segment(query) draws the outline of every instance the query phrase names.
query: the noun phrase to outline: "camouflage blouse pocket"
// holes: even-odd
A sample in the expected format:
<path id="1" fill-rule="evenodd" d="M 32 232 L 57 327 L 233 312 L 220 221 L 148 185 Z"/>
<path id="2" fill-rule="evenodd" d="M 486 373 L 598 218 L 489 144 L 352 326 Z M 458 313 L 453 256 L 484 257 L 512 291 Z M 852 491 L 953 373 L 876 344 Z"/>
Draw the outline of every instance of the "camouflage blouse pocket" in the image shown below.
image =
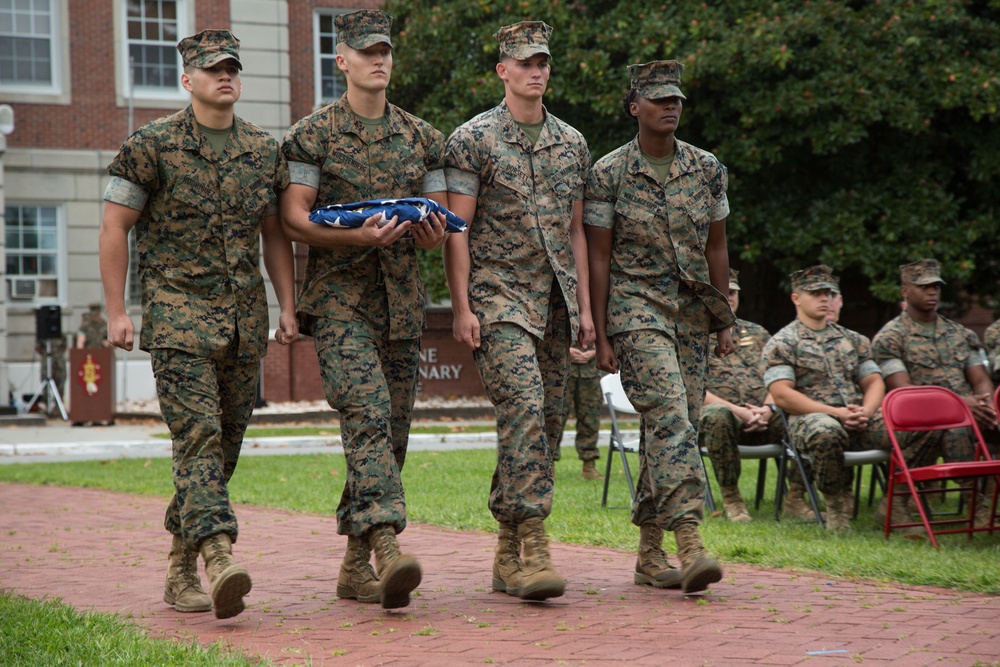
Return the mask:
<path id="1" fill-rule="evenodd" d="M 796 360 L 796 366 L 804 372 L 817 376 L 824 376 L 828 374 L 828 366 L 826 358 L 818 351 L 800 350 Z"/>
<path id="2" fill-rule="evenodd" d="M 710 216 L 714 203 L 711 193 L 708 187 L 704 186 L 685 199 L 683 207 L 687 215 L 694 224 L 699 240 L 699 245 L 704 246 L 707 239 L 708 230 L 711 223 Z"/>
<path id="3" fill-rule="evenodd" d="M 576 165 L 570 165 L 553 175 L 550 181 L 557 197 L 564 200 L 568 198 L 572 198 L 574 194 L 581 192 L 581 188 L 584 184 Z"/>
<path id="4" fill-rule="evenodd" d="M 368 198 L 365 194 L 370 191 L 368 165 L 342 150 L 333 152 L 326 156 L 321 168 L 321 182 L 319 196 L 315 205 L 319 206 L 363 200 Z M 332 191 L 338 195 L 332 199 L 328 198 Z"/>
<path id="5" fill-rule="evenodd" d="M 426 172 L 422 155 L 412 151 L 399 162 L 393 166 L 391 173 L 396 185 L 396 192 L 394 196 L 400 197 L 415 196 L 422 194 L 421 189 L 423 177 Z"/>
<path id="6" fill-rule="evenodd" d="M 237 204 L 241 204 L 248 215 L 254 217 L 262 214 L 264 210 L 275 198 L 273 191 L 266 178 L 260 177 L 247 187 L 241 190 L 238 195 Z"/>
<path id="7" fill-rule="evenodd" d="M 853 380 L 857 380 L 857 374 L 861 361 L 858 352 L 852 347 L 850 348 L 842 348 L 837 350 L 837 359 L 844 372 L 845 377 Z"/>
<path id="8" fill-rule="evenodd" d="M 908 351 L 906 361 L 907 365 L 911 365 L 915 368 L 930 369 L 937 369 L 941 364 L 935 349 L 929 347 L 921 346 L 912 348 Z M 966 355 L 962 355 L 962 359 L 957 361 L 964 362 Z"/>
<path id="9" fill-rule="evenodd" d="M 525 197 L 531 196 L 531 178 L 515 165 L 507 164 L 502 164 L 495 173 L 493 179 L 493 183 L 497 186 L 511 190 Z"/>
<path id="10" fill-rule="evenodd" d="M 170 207 L 175 209 L 183 218 L 184 212 L 191 213 L 193 209 L 207 215 L 214 215 L 217 211 L 217 204 L 218 194 L 212 186 L 206 182 L 190 178 L 182 178 L 175 182 L 170 191 Z"/>
<path id="11" fill-rule="evenodd" d="M 615 232 L 616 244 L 640 244 L 640 247 L 659 246 L 664 243 L 669 243 L 669 238 L 662 233 L 666 231 L 663 225 L 656 225 L 656 214 L 651 204 L 640 200 L 620 196 L 615 202 Z"/>

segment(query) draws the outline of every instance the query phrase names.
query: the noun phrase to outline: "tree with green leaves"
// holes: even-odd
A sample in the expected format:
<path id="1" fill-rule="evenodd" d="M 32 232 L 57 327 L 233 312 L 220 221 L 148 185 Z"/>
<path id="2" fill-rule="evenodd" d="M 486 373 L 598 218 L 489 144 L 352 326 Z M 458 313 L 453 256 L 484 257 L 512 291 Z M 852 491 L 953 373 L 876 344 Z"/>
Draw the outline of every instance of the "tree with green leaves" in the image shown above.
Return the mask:
<path id="1" fill-rule="evenodd" d="M 730 170 L 729 242 L 733 265 L 742 269 L 760 297 L 743 306 L 748 314 L 765 315 L 788 300 L 779 288 L 789 271 L 821 262 L 832 266 L 847 283 L 887 304 L 898 302 L 898 265 L 929 255 L 941 260 L 953 301 L 975 297 L 991 307 L 1000 300 L 1000 235 L 993 189 L 1000 181 L 1000 0 L 762 1 L 746 0 L 712 3 L 691 0 L 615 2 L 524 0 L 517 2 L 389 0 L 385 8 L 396 17 L 398 49 L 407 65 L 394 71 L 392 98 L 446 132 L 499 101 L 503 90 L 493 71 L 499 54 L 492 33 L 500 26 L 522 20 L 543 20 L 556 27 L 551 41 L 553 74 L 545 102 L 552 111 L 585 134 L 596 159 L 629 139 L 637 130 L 620 106 L 628 85 L 627 64 L 674 58 L 685 64 L 682 86 L 688 99 L 678 136 L 715 153 Z M 885 304 L 868 325 L 875 331 L 894 311 Z"/>

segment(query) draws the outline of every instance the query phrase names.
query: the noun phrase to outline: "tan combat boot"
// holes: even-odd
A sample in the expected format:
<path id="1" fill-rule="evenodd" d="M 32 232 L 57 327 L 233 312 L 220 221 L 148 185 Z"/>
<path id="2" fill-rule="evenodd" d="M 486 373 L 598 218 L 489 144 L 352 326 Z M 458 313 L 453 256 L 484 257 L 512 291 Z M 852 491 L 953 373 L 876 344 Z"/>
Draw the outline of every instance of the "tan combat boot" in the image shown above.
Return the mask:
<path id="1" fill-rule="evenodd" d="M 738 486 L 727 486 L 722 488 L 723 502 L 726 515 L 729 520 L 735 522 L 750 522 L 752 519 L 748 512 L 739 490 Z"/>
<path id="2" fill-rule="evenodd" d="M 854 499 L 851 490 L 847 488 L 833 494 L 824 494 L 827 509 L 826 516 L 826 528 L 829 531 L 842 532 L 851 532 L 851 517 L 853 510 Z"/>
<path id="3" fill-rule="evenodd" d="M 393 609 L 408 606 L 410 602 L 410 593 L 421 583 L 422 573 L 418 560 L 411 555 L 401 553 L 396 537 L 395 529 L 391 525 L 383 524 L 372 528 L 368 534 L 368 541 L 375 553 L 377 575 L 380 581 L 379 594 L 382 607 L 386 609 Z"/>
<path id="4" fill-rule="evenodd" d="M 597 480 L 603 480 L 603 475 L 598 471 L 594 460 L 583 461 L 583 465 L 581 475 L 584 479 Z"/>
<path id="5" fill-rule="evenodd" d="M 806 499 L 806 489 L 804 484 L 798 480 L 794 480 L 789 483 L 789 488 L 783 499 L 782 515 L 791 518 L 800 519 L 806 521 L 815 521 L 816 517 L 810 504 Z M 825 518 L 825 514 L 821 513 L 821 517 Z"/>
<path id="6" fill-rule="evenodd" d="M 532 518 L 517 526 L 518 537 L 521 541 L 524 553 L 521 581 L 521 585 L 511 594 L 525 600 L 544 600 L 548 598 L 563 596 L 565 589 L 565 580 L 557 574 L 552 566 L 545 532 L 543 518 Z"/>
<path id="7" fill-rule="evenodd" d="M 226 533 L 218 533 L 204 540 L 199 549 L 205 563 L 210 585 L 211 596 L 216 618 L 223 619 L 233 617 L 243 612 L 246 608 L 243 599 L 251 590 L 252 582 L 246 569 L 236 564 L 232 556 L 231 537 Z"/>
<path id="8" fill-rule="evenodd" d="M 212 610 L 212 601 L 202 588 L 197 569 L 198 565 L 198 551 L 186 548 L 181 537 L 174 534 L 172 541 L 163 599 L 168 604 L 173 605 L 178 612 L 200 612 Z"/>
<path id="9" fill-rule="evenodd" d="M 681 571 L 670 564 L 662 546 L 663 532 L 662 528 L 654 524 L 641 524 L 640 529 L 640 540 L 634 576 L 634 583 L 638 585 L 647 585 L 657 588 L 666 588 L 675 589 L 681 587 Z"/>
<path id="10" fill-rule="evenodd" d="M 712 583 L 720 581 L 723 574 L 722 569 L 718 562 L 708 554 L 704 547 L 696 523 L 682 523 L 674 528 L 675 538 L 678 548 L 678 553 L 681 564 L 681 588 L 685 594 L 693 593 L 705 590 Z"/>
<path id="11" fill-rule="evenodd" d="M 344 599 L 354 599 L 362 603 L 375 603 L 380 601 L 379 580 L 370 564 L 371 549 L 366 539 L 362 537 L 348 536 L 347 549 L 339 572 L 336 592 L 338 597 Z"/>
<path id="12" fill-rule="evenodd" d="M 521 545 L 516 526 L 505 523 L 499 523 L 498 541 L 495 551 L 495 556 L 493 564 L 492 585 L 493 590 L 497 592 L 505 592 L 515 596 L 522 583 L 522 576 L 523 564 L 520 557 Z"/>

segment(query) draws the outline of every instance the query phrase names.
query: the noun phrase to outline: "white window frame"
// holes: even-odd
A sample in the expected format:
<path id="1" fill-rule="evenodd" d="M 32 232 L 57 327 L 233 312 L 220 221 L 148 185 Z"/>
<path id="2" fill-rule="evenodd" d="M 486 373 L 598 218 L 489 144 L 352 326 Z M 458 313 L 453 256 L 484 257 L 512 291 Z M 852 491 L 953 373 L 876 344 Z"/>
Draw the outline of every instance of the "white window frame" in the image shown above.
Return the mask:
<path id="1" fill-rule="evenodd" d="M 30 201 L 7 200 L 4 207 L 54 209 L 56 220 L 55 268 L 56 294 L 52 296 L 37 296 L 32 299 L 10 298 L 10 282 L 20 278 L 32 279 L 36 276 L 6 273 L 6 257 L 16 250 L 4 241 L 4 275 L 6 283 L 7 307 L 19 307 L 32 308 L 44 305 L 61 305 L 65 303 L 67 286 L 67 224 L 66 205 L 61 203 Z M 7 218 L 5 209 L 5 235 L 12 227 L 12 220 Z M 22 254 L 23 248 L 17 247 L 17 254 Z"/>
<path id="2" fill-rule="evenodd" d="M 44 103 L 69 104 L 69 38 L 67 30 L 68 22 L 68 0 L 49 0 L 50 23 L 49 28 L 49 50 L 51 70 L 49 84 L 0 83 L 0 93 L 4 97 L 4 101 L 26 103 Z"/>
<path id="3" fill-rule="evenodd" d="M 337 100 L 346 90 L 346 80 L 341 95 L 337 95 L 331 99 L 323 98 L 322 81 L 322 65 L 325 55 L 320 52 L 321 37 L 320 26 L 322 17 L 334 17 L 354 10 L 335 8 L 317 8 L 314 12 L 313 16 L 314 92 L 314 108 L 318 108 Z M 332 55 L 334 59 L 334 70 L 340 72 L 335 63 L 336 49 L 336 40 L 334 34 L 334 51 Z"/>
<path id="4" fill-rule="evenodd" d="M 129 0 L 118 0 L 116 13 L 115 30 L 117 49 L 116 67 L 118 71 L 118 102 L 120 106 L 128 105 L 129 97 L 133 94 L 131 82 L 132 68 L 129 61 L 131 41 L 128 32 L 128 8 Z M 162 102 L 187 101 L 188 95 L 180 82 L 180 76 L 183 71 L 183 64 L 175 42 L 172 45 L 178 68 L 178 79 L 176 88 L 163 88 L 135 87 L 133 102 L 138 107 L 148 107 L 163 106 Z M 193 23 L 192 13 L 194 4 L 193 0 L 171 0 L 176 3 L 177 41 L 192 33 L 189 28 Z"/>

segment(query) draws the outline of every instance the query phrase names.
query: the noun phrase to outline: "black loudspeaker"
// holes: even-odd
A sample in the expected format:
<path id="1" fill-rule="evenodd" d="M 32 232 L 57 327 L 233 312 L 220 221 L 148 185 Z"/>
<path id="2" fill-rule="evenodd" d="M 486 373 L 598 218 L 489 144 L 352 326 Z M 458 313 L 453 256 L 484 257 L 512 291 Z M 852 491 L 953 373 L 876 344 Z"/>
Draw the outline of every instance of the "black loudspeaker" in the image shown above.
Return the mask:
<path id="1" fill-rule="evenodd" d="M 36 337 L 38 341 L 55 340 L 62 338 L 61 315 L 61 307 L 57 305 L 43 306 L 36 310 Z"/>

